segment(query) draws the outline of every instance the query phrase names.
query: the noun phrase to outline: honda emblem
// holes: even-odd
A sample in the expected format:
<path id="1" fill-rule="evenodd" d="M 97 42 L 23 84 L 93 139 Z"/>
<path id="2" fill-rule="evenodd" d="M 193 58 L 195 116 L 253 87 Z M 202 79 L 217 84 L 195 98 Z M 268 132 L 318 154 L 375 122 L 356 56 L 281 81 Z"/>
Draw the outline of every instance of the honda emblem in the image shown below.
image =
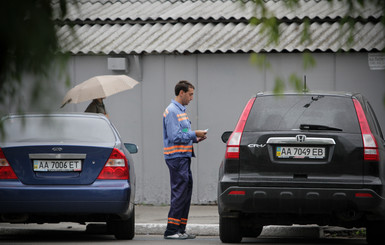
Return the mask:
<path id="1" fill-rule="evenodd" d="M 301 143 L 305 141 L 306 139 L 306 135 L 296 135 L 296 140 Z"/>

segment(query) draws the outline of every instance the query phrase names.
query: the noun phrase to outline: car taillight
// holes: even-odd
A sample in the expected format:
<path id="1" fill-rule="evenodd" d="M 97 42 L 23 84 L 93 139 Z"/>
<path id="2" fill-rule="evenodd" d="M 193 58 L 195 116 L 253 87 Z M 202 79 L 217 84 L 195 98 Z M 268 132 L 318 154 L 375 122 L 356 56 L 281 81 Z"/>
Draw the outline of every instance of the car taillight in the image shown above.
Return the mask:
<path id="1" fill-rule="evenodd" d="M 371 198 L 374 196 L 372 194 L 368 193 L 355 193 L 355 197 L 358 198 Z"/>
<path id="2" fill-rule="evenodd" d="M 241 196 L 245 195 L 245 191 L 230 191 L 228 194 L 228 195 Z"/>
<path id="3" fill-rule="evenodd" d="M 129 179 L 129 171 L 127 161 L 127 159 L 123 153 L 119 150 L 115 148 L 114 148 L 110 156 L 100 174 L 99 173 L 98 179 Z"/>
<path id="4" fill-rule="evenodd" d="M 228 159 L 239 159 L 240 148 L 240 144 L 242 136 L 243 131 L 250 112 L 253 104 L 256 98 L 251 98 L 248 102 L 243 111 L 235 128 L 235 129 L 229 138 L 226 149 L 225 158 Z"/>
<path id="5" fill-rule="evenodd" d="M 17 177 L 11 166 L 9 164 L 2 150 L 0 148 L 0 179 L 17 179 Z"/>
<path id="6" fill-rule="evenodd" d="M 360 125 L 363 142 L 364 150 L 364 160 L 367 161 L 379 161 L 379 157 L 378 146 L 376 140 L 371 132 L 368 122 L 362 107 L 359 101 L 355 99 L 353 99 L 359 122 Z"/>

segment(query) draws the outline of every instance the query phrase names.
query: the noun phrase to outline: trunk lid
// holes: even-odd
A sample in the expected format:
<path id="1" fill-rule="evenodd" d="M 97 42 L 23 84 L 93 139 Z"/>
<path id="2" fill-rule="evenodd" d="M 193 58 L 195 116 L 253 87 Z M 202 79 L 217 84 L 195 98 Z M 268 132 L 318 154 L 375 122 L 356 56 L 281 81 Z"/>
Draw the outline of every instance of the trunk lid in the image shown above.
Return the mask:
<path id="1" fill-rule="evenodd" d="M 112 124 L 103 116 L 96 114 L 31 114 L 27 115 L 12 115 L 4 118 L 2 122 L 4 128 L 5 136 L 0 139 L 0 146 L 8 162 L 21 182 L 27 185 L 50 185 L 54 184 L 71 185 L 87 185 L 93 183 L 98 176 L 105 164 L 117 142 L 118 137 L 113 128 Z"/>
<path id="2" fill-rule="evenodd" d="M 39 146 L 35 145 L 28 146 L 8 147 L 3 147 L 2 150 L 7 160 L 20 181 L 24 184 L 29 185 L 87 185 L 92 184 L 96 179 L 103 168 L 111 153 L 113 148 L 109 147 L 91 146 L 52 145 L 43 145 Z M 54 151 L 61 148 L 60 153 Z"/>

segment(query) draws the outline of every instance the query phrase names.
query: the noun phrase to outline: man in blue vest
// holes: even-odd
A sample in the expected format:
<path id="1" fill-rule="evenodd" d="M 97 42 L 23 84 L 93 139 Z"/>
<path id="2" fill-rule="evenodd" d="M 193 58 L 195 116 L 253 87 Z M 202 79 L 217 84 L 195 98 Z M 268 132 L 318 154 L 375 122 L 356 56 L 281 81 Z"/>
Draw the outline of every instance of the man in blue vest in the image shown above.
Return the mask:
<path id="1" fill-rule="evenodd" d="M 170 172 L 171 192 L 171 201 L 167 226 L 164 236 L 165 239 L 194 239 L 195 235 L 189 234 L 185 231 L 187 223 L 191 200 L 193 181 L 190 167 L 191 161 L 191 157 L 195 157 L 193 147 L 193 143 L 198 143 L 206 138 L 207 130 L 191 130 L 191 123 L 186 113 L 186 107 L 193 98 L 195 87 L 187 81 L 179 81 L 175 87 L 175 98 L 165 110 L 163 117 L 163 131 L 164 153 L 165 160 Z"/>

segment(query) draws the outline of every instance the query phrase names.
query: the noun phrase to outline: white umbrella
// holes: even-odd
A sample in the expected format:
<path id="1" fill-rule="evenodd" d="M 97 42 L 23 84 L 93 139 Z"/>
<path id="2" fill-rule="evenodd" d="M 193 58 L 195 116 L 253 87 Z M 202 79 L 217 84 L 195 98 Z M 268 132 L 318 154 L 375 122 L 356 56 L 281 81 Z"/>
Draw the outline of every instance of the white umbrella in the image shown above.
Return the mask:
<path id="1" fill-rule="evenodd" d="M 68 91 L 64 98 L 61 108 L 68 103 L 78 103 L 99 98 L 104 98 L 117 93 L 120 92 L 131 89 L 139 83 L 135 80 L 125 75 L 104 75 L 93 77 L 77 85 Z"/>

